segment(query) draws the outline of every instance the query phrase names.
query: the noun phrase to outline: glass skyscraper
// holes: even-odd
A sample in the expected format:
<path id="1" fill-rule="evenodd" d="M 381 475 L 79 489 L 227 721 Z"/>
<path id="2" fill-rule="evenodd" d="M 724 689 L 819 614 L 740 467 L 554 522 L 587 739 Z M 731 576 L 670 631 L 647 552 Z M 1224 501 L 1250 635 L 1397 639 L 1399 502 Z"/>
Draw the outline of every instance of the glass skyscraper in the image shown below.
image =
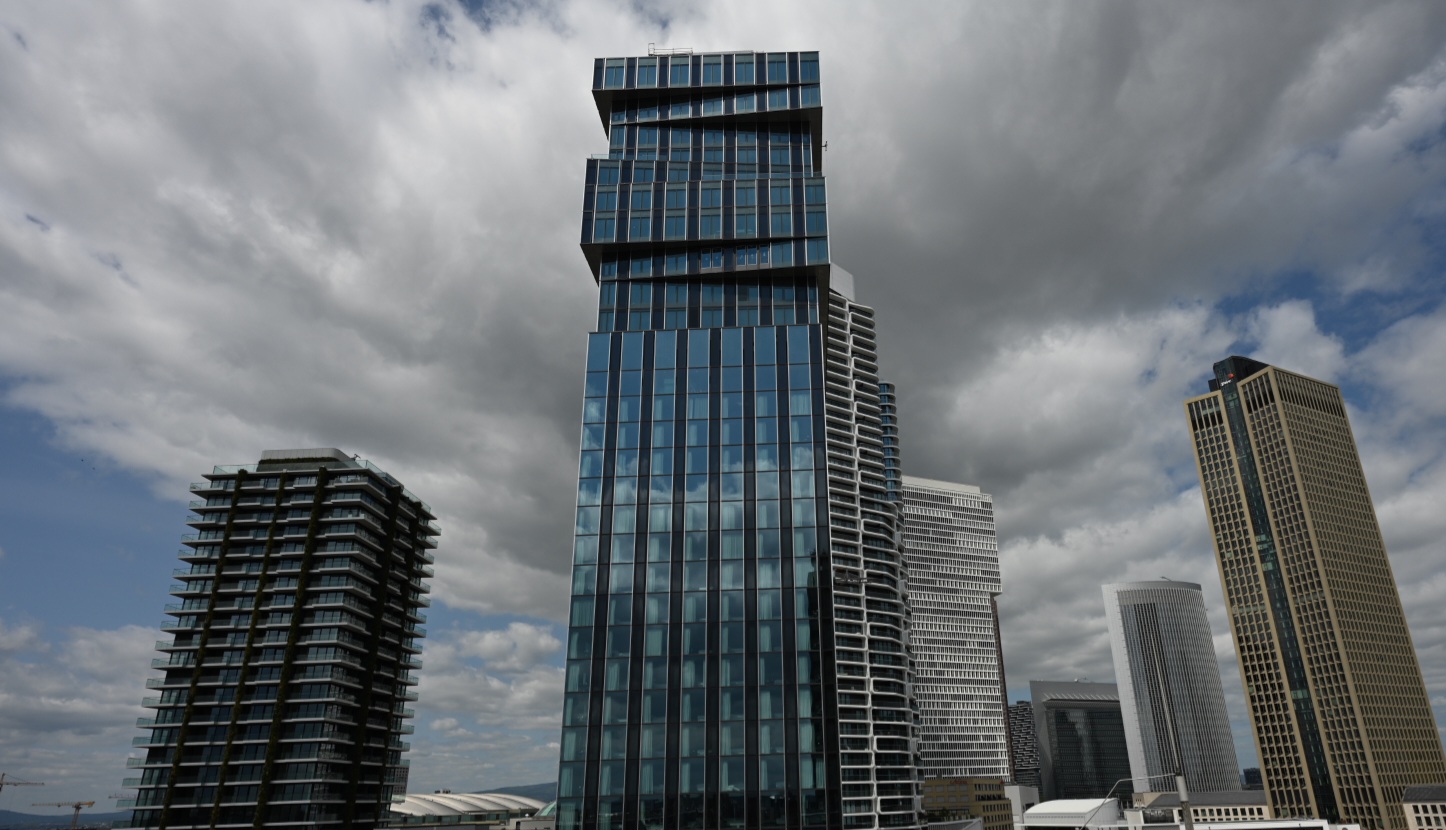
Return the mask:
<path id="1" fill-rule="evenodd" d="M 1040 767 L 1042 800 L 1105 798 L 1113 791 L 1116 796 L 1133 792 L 1128 782 L 1115 789 L 1116 783 L 1132 777 L 1119 697 L 1114 683 L 1031 681 L 1030 686 Z"/>
<path id="2" fill-rule="evenodd" d="M 1274 815 L 1287 818 L 1308 816 L 1356 824 L 1371 830 L 1404 830 L 1407 822 L 1399 806 L 1405 786 L 1446 780 L 1446 760 L 1339 388 L 1332 385 L 1238 355 L 1215 363 L 1207 394 L 1186 401 L 1199 471 L 1264 780 Z"/>
<path id="3" fill-rule="evenodd" d="M 921 823 L 906 586 L 899 542 L 899 455 L 892 390 L 877 377 L 873 312 L 852 300 L 852 277 L 829 263 L 818 56 L 810 52 L 701 54 L 671 52 L 596 61 L 592 88 L 610 148 L 587 162 L 581 243 L 599 288 L 599 319 L 588 345 L 558 801 L 558 828 L 914 828 Z"/>

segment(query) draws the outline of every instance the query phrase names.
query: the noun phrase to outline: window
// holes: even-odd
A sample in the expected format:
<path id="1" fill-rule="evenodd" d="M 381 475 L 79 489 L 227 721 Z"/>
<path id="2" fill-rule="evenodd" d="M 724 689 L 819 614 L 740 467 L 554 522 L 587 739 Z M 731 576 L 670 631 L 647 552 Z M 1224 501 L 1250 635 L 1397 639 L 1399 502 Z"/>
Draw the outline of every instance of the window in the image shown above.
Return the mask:
<path id="1" fill-rule="evenodd" d="M 700 205 L 704 208 L 712 208 L 721 207 L 722 202 L 721 191 L 721 185 L 706 185 L 701 190 L 701 196 Z"/>
<path id="2" fill-rule="evenodd" d="M 771 235 L 776 236 L 788 236 L 792 234 L 791 214 L 787 211 L 782 212 L 774 211 L 771 216 Z"/>
<path id="3" fill-rule="evenodd" d="M 687 208 L 687 203 L 686 198 L 687 194 L 686 187 L 670 186 L 666 193 L 666 208 L 670 210 Z"/>
<path id="4" fill-rule="evenodd" d="M 635 277 L 640 276 L 650 276 L 652 272 L 653 261 L 651 257 L 633 258 L 630 267 L 630 275 Z"/>
<path id="5" fill-rule="evenodd" d="M 768 109 L 775 110 L 788 109 L 789 105 L 787 88 L 778 88 L 769 90 L 768 95 Z"/>
<path id="6" fill-rule="evenodd" d="M 823 180 L 809 180 L 805 186 L 805 203 L 811 205 L 823 205 L 826 201 L 825 185 Z"/>
<path id="7" fill-rule="evenodd" d="M 651 239 L 651 218 L 647 216 L 634 216 L 630 219 L 629 232 L 629 239 L 634 241 L 643 240 Z"/>
<path id="8" fill-rule="evenodd" d="M 801 107 L 817 107 L 821 106 L 821 100 L 820 87 L 816 85 L 811 85 L 802 87 Z"/>
<path id="9" fill-rule="evenodd" d="M 703 58 L 702 73 L 702 83 L 705 85 L 716 85 L 721 84 L 723 80 L 722 63 L 722 55 L 716 56 L 707 56 Z"/>
<path id="10" fill-rule="evenodd" d="M 740 212 L 736 214 L 736 221 L 735 236 L 742 237 L 751 237 L 756 236 L 757 231 L 756 214 L 752 212 Z"/>
<path id="11" fill-rule="evenodd" d="M 809 264 L 822 264 L 828 262 L 827 238 L 819 238 L 807 240 L 807 259 Z"/>
<path id="12" fill-rule="evenodd" d="M 735 204 L 739 207 L 752 207 L 757 205 L 757 192 L 756 187 L 750 183 L 748 184 L 739 184 L 735 186 Z"/>
<path id="13" fill-rule="evenodd" d="M 720 130 L 709 130 L 704 132 L 704 162 L 723 162 L 724 133 Z"/>
<path id="14" fill-rule="evenodd" d="M 739 146 L 736 151 L 737 155 L 737 162 L 740 164 L 745 164 L 749 165 L 756 164 L 757 160 L 757 149 L 753 146 Z"/>
<path id="15" fill-rule="evenodd" d="M 672 307 L 685 307 L 688 302 L 688 285 L 685 283 L 667 283 L 665 289 L 665 305 Z"/>
<path id="16" fill-rule="evenodd" d="M 768 55 L 767 63 L 768 83 L 786 83 L 788 79 L 787 74 L 787 64 L 786 55 L 778 53 Z"/>
<path id="17" fill-rule="evenodd" d="M 611 216 L 607 217 L 600 217 L 595 221 L 594 241 L 613 241 L 615 234 L 615 219 Z"/>
<path id="18" fill-rule="evenodd" d="M 788 183 L 776 183 L 770 186 L 770 204 L 775 206 L 780 205 L 787 205 L 791 203 L 791 185 Z"/>
<path id="19" fill-rule="evenodd" d="M 675 254 L 668 254 L 665 259 L 665 270 L 667 274 L 683 274 L 687 273 L 687 255 L 683 253 L 677 253 Z"/>
<path id="20" fill-rule="evenodd" d="M 790 149 L 788 146 L 775 146 L 770 147 L 770 163 L 775 167 L 787 167 L 791 164 Z"/>
<path id="21" fill-rule="evenodd" d="M 648 121 L 657 120 L 659 116 L 659 111 L 656 104 L 648 104 L 650 105 L 640 107 L 638 111 L 638 121 Z"/>
<path id="22" fill-rule="evenodd" d="M 625 63 L 624 59 L 610 59 L 606 62 L 604 78 L 604 88 L 620 88 L 624 86 Z"/>
<path id="23" fill-rule="evenodd" d="M 617 260 L 606 260 L 601 263 L 600 268 L 600 277 L 605 280 L 617 278 Z M 605 286 L 602 297 L 607 300 L 606 304 L 611 306 L 613 294 L 605 289 L 615 289 L 615 286 Z"/>
<path id="24" fill-rule="evenodd" d="M 655 58 L 648 59 L 640 59 L 638 63 L 637 72 L 636 86 L 641 87 L 655 87 L 657 82 L 657 62 Z M 656 117 L 656 109 L 654 109 L 654 117 Z"/>
<path id="25" fill-rule="evenodd" d="M 600 212 L 609 212 L 617 209 L 617 192 L 614 190 L 599 190 L 596 197 L 596 210 Z"/>
<path id="26" fill-rule="evenodd" d="M 631 195 L 631 210 L 636 211 L 643 211 L 650 210 L 652 205 L 652 193 L 651 189 L 644 188 L 642 189 L 634 189 Z"/>
<path id="27" fill-rule="evenodd" d="M 724 113 L 723 97 L 705 98 L 702 103 L 702 115 L 720 115 Z"/>
<path id="28" fill-rule="evenodd" d="M 670 64 L 669 86 L 688 86 L 689 82 L 689 59 L 685 57 L 674 59 Z"/>
<path id="29" fill-rule="evenodd" d="M 687 99 L 676 100 L 671 104 L 670 111 L 670 118 L 688 118 L 691 114 L 691 106 Z"/>
<path id="30" fill-rule="evenodd" d="M 665 238 L 670 239 L 683 239 L 686 235 L 686 216 L 682 215 L 675 215 L 669 214 L 665 220 Z"/>
<path id="31" fill-rule="evenodd" d="M 819 80 L 819 70 L 818 53 L 803 53 L 800 57 L 800 80 L 806 83 L 817 83 Z"/>
<path id="32" fill-rule="evenodd" d="M 654 181 L 654 165 L 650 164 L 635 164 L 633 170 L 632 181 L 635 183 L 649 183 Z"/>
<path id="33" fill-rule="evenodd" d="M 745 84 L 751 84 L 755 83 L 754 65 L 754 58 L 752 54 L 742 54 L 735 56 L 735 83 L 740 85 Z"/>
<path id="34" fill-rule="evenodd" d="M 826 214 L 825 210 L 809 210 L 806 215 L 806 233 L 810 235 L 817 235 L 827 233 Z"/>
<path id="35" fill-rule="evenodd" d="M 756 96 L 753 92 L 738 94 L 735 99 L 734 110 L 737 113 L 747 113 L 754 112 L 756 108 Z"/>
<path id="36" fill-rule="evenodd" d="M 639 127 L 637 135 L 637 144 L 640 146 L 655 146 L 658 144 L 659 132 L 656 127 Z"/>
<path id="37" fill-rule="evenodd" d="M 721 214 L 717 213 L 703 213 L 700 217 L 700 230 L 699 235 L 703 238 L 717 238 L 721 237 L 722 228 L 721 221 Z"/>
<path id="38" fill-rule="evenodd" d="M 703 251 L 700 257 L 700 268 L 703 270 L 720 270 L 723 266 L 723 252 L 720 248 L 711 250 Z"/>
<path id="39" fill-rule="evenodd" d="M 598 184 L 603 185 L 616 184 L 619 180 L 619 167 L 614 163 L 609 165 L 600 165 L 597 170 Z"/>

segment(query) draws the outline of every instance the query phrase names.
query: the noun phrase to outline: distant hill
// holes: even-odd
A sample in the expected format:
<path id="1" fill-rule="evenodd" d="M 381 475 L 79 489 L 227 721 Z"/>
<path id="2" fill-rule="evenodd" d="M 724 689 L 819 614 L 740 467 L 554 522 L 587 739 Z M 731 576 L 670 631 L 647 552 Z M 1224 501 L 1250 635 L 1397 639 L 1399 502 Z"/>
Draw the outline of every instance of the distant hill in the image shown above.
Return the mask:
<path id="1" fill-rule="evenodd" d="M 5 810 L 0 810 L 0 830 L 44 830 L 44 828 L 69 828 L 72 816 L 68 814 L 52 815 L 37 815 Z M 88 810 L 82 810 L 78 827 L 85 828 L 108 827 L 114 822 L 129 818 L 131 811 L 107 812 L 92 812 Z"/>
<path id="2" fill-rule="evenodd" d="M 545 803 L 556 800 L 557 782 L 547 782 L 537 784 L 490 788 L 485 790 L 481 790 L 477 792 L 485 792 L 514 795 L 536 799 Z"/>

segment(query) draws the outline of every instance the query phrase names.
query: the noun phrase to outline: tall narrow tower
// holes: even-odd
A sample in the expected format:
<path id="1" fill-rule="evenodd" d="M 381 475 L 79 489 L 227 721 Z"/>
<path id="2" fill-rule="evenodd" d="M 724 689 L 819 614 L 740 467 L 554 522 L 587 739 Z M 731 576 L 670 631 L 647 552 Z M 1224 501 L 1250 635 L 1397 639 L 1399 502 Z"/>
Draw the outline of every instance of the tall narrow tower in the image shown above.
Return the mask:
<path id="1" fill-rule="evenodd" d="M 1162 580 L 1103 585 L 1107 622 L 1135 791 L 1175 791 L 1174 774 L 1182 774 L 1191 793 L 1240 790 L 1239 770 L 1205 606 L 1199 584 Z"/>
<path id="2" fill-rule="evenodd" d="M 1375 828 L 1405 829 L 1399 805 L 1405 785 L 1446 780 L 1446 762 L 1339 388 L 1241 356 L 1216 362 L 1209 393 L 1186 402 L 1202 484 L 1266 789 L 1277 817 L 1313 816 Z"/>
<path id="3" fill-rule="evenodd" d="M 558 808 L 559 830 L 659 827 L 838 828 L 914 827 L 921 823 L 905 573 L 899 543 L 898 441 L 891 390 L 877 378 L 873 312 L 852 299 L 852 278 L 829 262 L 817 52 L 693 54 L 671 52 L 596 61 L 592 87 L 610 149 L 588 161 L 581 246 L 599 286 L 599 322 L 588 343 Z"/>
<path id="4" fill-rule="evenodd" d="M 256 464 L 219 467 L 191 486 L 194 534 L 186 535 L 166 629 L 173 639 L 157 645 L 166 656 L 152 663 L 165 674 L 146 683 L 158 693 L 144 702 L 156 715 L 141 722 L 149 734 L 134 741 L 145 754 L 128 762 L 141 776 L 125 783 L 139 788 L 128 828 L 374 827 L 387 820 L 393 794 L 405 793 L 408 771 L 401 757 L 407 746 L 420 641 L 437 532 L 430 508 L 388 474 L 337 449 L 267 450 Z"/>
<path id="5" fill-rule="evenodd" d="M 1008 779 L 1012 777 L 995 602 L 1001 586 L 992 497 L 978 487 L 906 476 L 903 481 L 905 558 L 908 564 L 912 605 L 917 697 L 921 716 L 921 767 L 925 777 L 978 777 Z"/>

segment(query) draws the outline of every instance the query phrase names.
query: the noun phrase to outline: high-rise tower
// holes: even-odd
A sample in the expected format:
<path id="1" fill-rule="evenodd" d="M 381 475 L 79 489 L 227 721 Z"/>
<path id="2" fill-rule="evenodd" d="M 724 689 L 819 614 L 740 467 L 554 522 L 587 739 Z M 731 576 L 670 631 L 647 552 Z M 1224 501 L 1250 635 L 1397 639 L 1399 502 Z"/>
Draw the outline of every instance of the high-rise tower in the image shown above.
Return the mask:
<path id="1" fill-rule="evenodd" d="M 995 599 L 1001 586 L 992 497 L 978 487 L 905 476 L 903 481 L 905 557 L 908 565 L 912 613 L 912 638 L 916 662 L 916 691 L 921 718 L 921 770 L 926 777 L 1011 778 Z"/>
<path id="2" fill-rule="evenodd" d="M 1312 816 L 1374 828 L 1405 828 L 1399 803 L 1405 785 L 1446 780 L 1446 762 L 1339 388 L 1238 355 L 1216 363 L 1208 394 L 1186 401 L 1201 481 L 1266 788 L 1275 816 Z"/>
<path id="3" fill-rule="evenodd" d="M 1191 793 L 1240 790 L 1239 771 L 1210 628 L 1199 584 L 1162 580 L 1103 585 L 1107 621 L 1135 791 L 1175 791 L 1174 774 L 1182 774 Z"/>
<path id="4" fill-rule="evenodd" d="M 191 486 L 194 534 L 185 536 L 169 620 L 163 627 L 174 639 L 158 646 L 168 657 L 152 662 L 165 675 L 147 682 L 159 695 L 144 701 L 156 716 L 143 722 L 149 734 L 135 742 L 146 754 L 127 763 L 142 772 L 125 785 L 139 788 L 128 827 L 201 828 L 304 827 L 370 828 L 387 819 L 393 795 L 406 792 L 405 735 L 409 733 L 420 640 L 437 531 L 430 508 L 384 471 L 335 449 L 267 450 L 256 464 L 219 467 Z"/>
<path id="5" fill-rule="evenodd" d="M 599 320 L 588 346 L 558 805 L 559 830 L 653 827 L 844 828 L 915 827 L 920 821 L 905 574 L 899 544 L 898 442 L 891 390 L 877 378 L 873 312 L 852 299 L 852 278 L 829 262 L 817 53 L 704 53 L 669 52 L 596 61 L 592 89 L 611 149 L 588 161 L 581 246 L 599 285 Z"/>

